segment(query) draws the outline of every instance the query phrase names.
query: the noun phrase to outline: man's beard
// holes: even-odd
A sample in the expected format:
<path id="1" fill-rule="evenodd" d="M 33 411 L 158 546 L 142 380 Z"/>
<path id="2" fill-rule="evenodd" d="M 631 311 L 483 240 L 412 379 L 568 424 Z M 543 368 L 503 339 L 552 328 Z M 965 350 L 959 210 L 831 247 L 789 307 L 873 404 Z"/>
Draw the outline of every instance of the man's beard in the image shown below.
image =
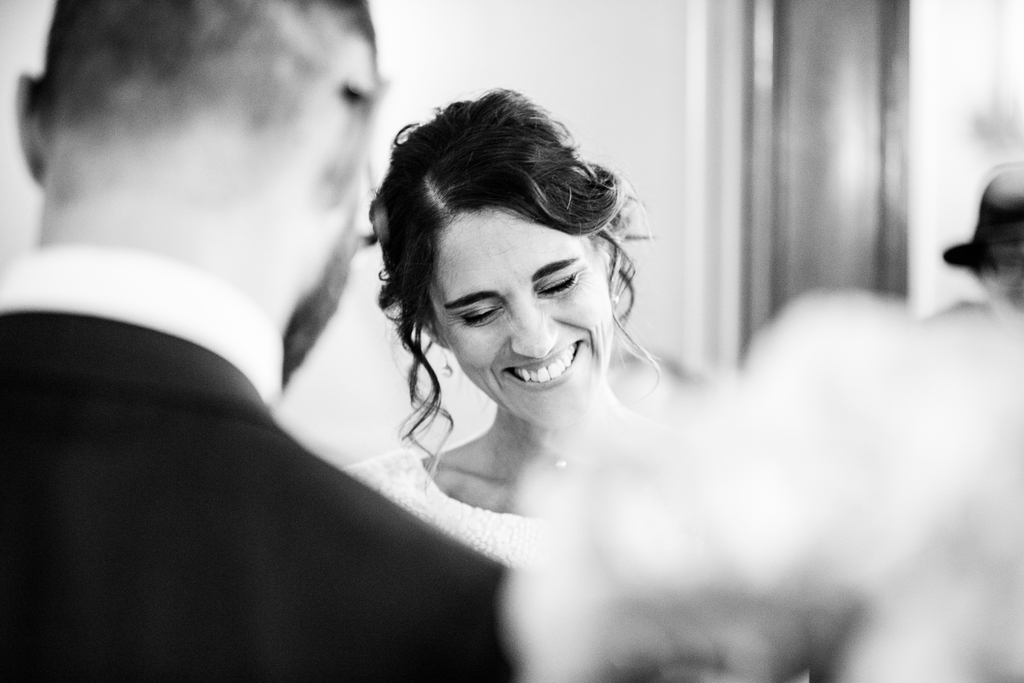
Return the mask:
<path id="1" fill-rule="evenodd" d="M 350 225 L 341 235 L 331 254 L 317 283 L 298 303 L 290 318 L 284 334 L 283 386 L 287 387 L 288 383 L 296 369 L 302 364 L 336 312 L 349 275 L 351 259 L 354 254 L 356 241 L 351 234 L 354 226 Z"/>

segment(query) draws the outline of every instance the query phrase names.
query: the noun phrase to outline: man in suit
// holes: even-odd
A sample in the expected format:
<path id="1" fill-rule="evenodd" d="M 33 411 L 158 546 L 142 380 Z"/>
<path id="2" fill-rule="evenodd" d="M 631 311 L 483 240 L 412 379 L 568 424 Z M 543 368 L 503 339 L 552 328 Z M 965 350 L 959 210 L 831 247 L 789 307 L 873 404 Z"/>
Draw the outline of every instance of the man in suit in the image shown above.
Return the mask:
<path id="1" fill-rule="evenodd" d="M 43 678 L 169 680 L 504 680 L 510 675 L 496 633 L 494 599 L 500 568 L 440 536 L 306 451 L 275 424 L 265 404 L 281 390 L 282 370 L 295 367 L 336 305 L 357 237 L 351 226 L 378 85 L 374 35 L 365 0 L 57 0 L 43 76 L 22 79 L 18 96 L 22 143 L 30 169 L 45 193 L 40 248 L 11 267 L 0 285 L 0 680 Z"/>

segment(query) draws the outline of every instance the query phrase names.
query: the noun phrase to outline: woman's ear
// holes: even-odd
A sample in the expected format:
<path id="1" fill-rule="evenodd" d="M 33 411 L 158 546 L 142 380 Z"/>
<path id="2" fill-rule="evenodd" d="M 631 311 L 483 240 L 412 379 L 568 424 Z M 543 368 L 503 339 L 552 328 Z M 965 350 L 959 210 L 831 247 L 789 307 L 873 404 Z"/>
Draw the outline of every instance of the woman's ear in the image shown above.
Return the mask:
<path id="1" fill-rule="evenodd" d="M 32 176 L 38 184 L 42 185 L 46 170 L 46 162 L 49 144 L 40 117 L 38 106 L 38 98 L 39 80 L 24 74 L 18 80 L 16 101 L 19 132 L 22 152 Z"/>

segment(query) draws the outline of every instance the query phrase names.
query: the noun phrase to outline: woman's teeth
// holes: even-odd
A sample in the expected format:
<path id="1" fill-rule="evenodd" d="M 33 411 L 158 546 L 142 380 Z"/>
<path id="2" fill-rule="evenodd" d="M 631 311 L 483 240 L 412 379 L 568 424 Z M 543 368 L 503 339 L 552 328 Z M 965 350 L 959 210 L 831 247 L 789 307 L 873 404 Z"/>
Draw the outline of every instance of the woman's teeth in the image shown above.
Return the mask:
<path id="1" fill-rule="evenodd" d="M 513 368 L 513 373 L 520 379 L 527 382 L 533 382 L 544 383 L 552 380 L 563 374 L 573 362 L 577 350 L 578 344 L 574 344 L 569 347 L 549 365 L 545 367 L 535 371 L 526 370 L 521 368 Z"/>

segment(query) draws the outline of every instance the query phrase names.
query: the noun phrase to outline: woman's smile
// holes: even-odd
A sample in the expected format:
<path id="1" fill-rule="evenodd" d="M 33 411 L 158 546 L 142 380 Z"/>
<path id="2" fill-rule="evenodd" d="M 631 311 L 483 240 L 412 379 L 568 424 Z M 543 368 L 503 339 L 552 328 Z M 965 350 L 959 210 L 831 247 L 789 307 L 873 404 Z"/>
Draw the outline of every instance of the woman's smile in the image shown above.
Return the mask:
<path id="1" fill-rule="evenodd" d="M 566 347 L 549 362 L 539 363 L 535 362 L 527 365 L 509 368 L 505 371 L 522 382 L 537 384 L 547 384 L 564 375 L 571 368 L 579 346 L 583 342 L 578 341 Z"/>

